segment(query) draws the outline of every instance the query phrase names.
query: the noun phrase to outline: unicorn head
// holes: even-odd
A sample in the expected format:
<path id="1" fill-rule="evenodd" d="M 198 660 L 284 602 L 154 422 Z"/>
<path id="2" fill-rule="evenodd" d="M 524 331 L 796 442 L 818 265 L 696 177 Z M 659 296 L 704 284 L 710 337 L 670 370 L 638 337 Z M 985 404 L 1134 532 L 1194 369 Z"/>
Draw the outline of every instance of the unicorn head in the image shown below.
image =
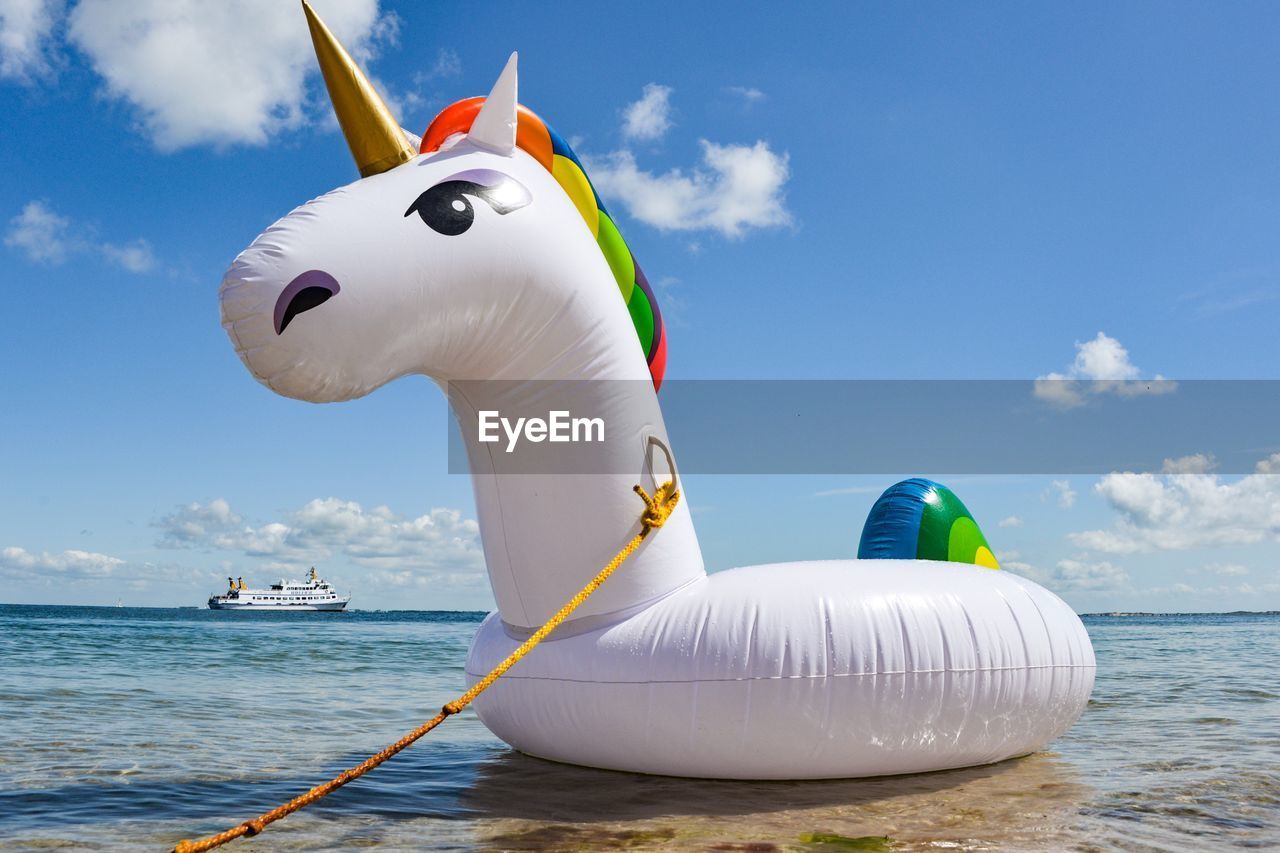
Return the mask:
<path id="1" fill-rule="evenodd" d="M 318 58 L 341 126 L 362 178 L 303 205 L 275 223 L 234 260 L 220 287 L 222 322 L 244 363 L 258 380 L 280 394 L 318 403 L 354 399 L 401 375 L 417 373 L 470 390 L 450 398 L 460 423 L 482 408 L 503 410 L 530 385 L 580 388 L 578 402 L 610 425 L 604 452 L 609 476 L 508 476 L 472 431 L 463 429 L 489 575 L 503 619 L 517 627 L 537 626 L 577 589 L 638 523 L 631 485 L 642 479 L 643 453 L 667 436 L 655 394 L 665 367 L 665 333 L 652 291 L 571 149 L 546 123 L 518 103 L 516 58 L 513 54 L 488 97 L 467 99 L 447 108 L 430 124 L 416 149 L 358 67 L 304 2 Z M 581 619 L 622 612 L 705 576 L 690 516 L 682 503 L 656 540 L 650 539 L 631 561 L 627 572 L 580 609 Z M 552 533 L 568 514 L 581 529 L 570 539 Z M 638 381 L 562 383 L 573 379 Z"/>
<path id="2" fill-rule="evenodd" d="M 649 376 L 659 384 L 665 360 L 665 336 L 652 292 L 570 148 L 540 118 L 518 104 L 516 58 L 513 53 L 488 98 L 472 98 L 449 107 L 428 128 L 417 152 L 369 81 L 311 9 L 303 3 L 335 111 L 363 178 L 299 207 L 273 225 L 232 263 L 220 290 L 223 323 L 245 364 L 258 379 L 280 394 L 316 402 L 356 398 L 401 375 L 420 372 L 439 380 L 505 378 L 633 378 Z"/>

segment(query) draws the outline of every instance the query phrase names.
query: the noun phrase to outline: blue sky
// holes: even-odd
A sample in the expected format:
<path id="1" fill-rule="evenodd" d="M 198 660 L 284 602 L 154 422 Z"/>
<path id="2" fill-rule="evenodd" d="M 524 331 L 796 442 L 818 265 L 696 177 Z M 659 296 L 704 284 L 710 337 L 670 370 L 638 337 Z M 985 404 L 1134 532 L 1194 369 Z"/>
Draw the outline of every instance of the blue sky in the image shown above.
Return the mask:
<path id="1" fill-rule="evenodd" d="M 521 51 L 521 98 L 575 143 L 658 293 L 670 324 L 670 378 L 1102 378 L 1275 378 L 1280 307 L 1280 54 L 1280 9 L 1270 4 L 1132 3 L 1076 8 L 1047 4 L 842 4 L 744 11 L 733 4 L 494 4 L 326 3 L 314 4 L 382 86 L 405 127 L 419 133 L 443 105 L 487 91 L 510 50 Z M 280 214 L 356 176 L 324 97 L 297 4 L 0 0 L 0 164 L 0 282 L 7 306 L 0 344 L 0 599 L 13 602 L 198 604 L 231 573 L 261 583 L 315 562 L 365 607 L 489 607 L 468 480 L 446 474 L 444 400 L 424 379 L 401 380 L 356 403 L 317 407 L 277 397 L 249 378 L 219 326 L 216 287 L 230 260 Z M 1162 475 L 949 477 L 1007 566 L 1037 577 L 1081 610 L 1280 609 L 1280 476 L 1223 477 L 1193 459 Z M 709 567 L 853 554 L 866 510 L 892 477 L 700 477 L 687 483 Z M 783 498 L 778 527 L 760 530 L 749 519 L 755 489 Z"/>

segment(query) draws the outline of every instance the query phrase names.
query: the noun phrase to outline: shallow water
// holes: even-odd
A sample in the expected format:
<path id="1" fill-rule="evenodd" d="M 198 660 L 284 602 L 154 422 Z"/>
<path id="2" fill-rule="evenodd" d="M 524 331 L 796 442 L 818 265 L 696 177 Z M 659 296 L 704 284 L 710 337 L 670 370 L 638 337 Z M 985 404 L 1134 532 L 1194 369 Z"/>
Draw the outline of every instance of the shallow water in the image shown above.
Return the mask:
<path id="1" fill-rule="evenodd" d="M 988 767 L 888 779 L 790 783 L 707 782 L 632 775 L 555 764 L 510 752 L 468 711 L 368 776 L 231 850 L 383 846 L 393 849 L 639 849 L 806 850 L 877 849 L 870 836 L 891 838 L 881 849 L 961 848 L 1180 849 L 1227 845 L 1276 847 L 1280 840 L 1280 615 L 1087 617 L 1099 664 L 1094 697 L 1080 723 L 1043 753 Z M 214 832 L 255 815 L 364 758 L 430 716 L 463 686 L 462 661 L 481 614 L 433 613 L 253 614 L 182 610 L 0 606 L 0 849 L 144 846 L 163 849 L 180 839 Z"/>

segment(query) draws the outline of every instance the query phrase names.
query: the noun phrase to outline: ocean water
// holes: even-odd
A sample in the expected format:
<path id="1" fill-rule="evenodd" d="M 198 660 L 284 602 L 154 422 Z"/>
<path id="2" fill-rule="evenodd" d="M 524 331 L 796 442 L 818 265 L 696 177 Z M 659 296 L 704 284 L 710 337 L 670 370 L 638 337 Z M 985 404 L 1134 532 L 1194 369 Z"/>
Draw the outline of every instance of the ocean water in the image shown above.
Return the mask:
<path id="1" fill-rule="evenodd" d="M 641 776 L 560 765 L 516 754 L 492 737 L 469 711 L 460 715 L 373 773 L 230 849 L 578 849 L 840 850 L 845 849 L 1191 849 L 1280 846 L 1280 615 L 1087 616 L 1099 662 L 1094 698 L 1079 723 L 1043 753 L 986 767 L 886 779 L 787 783 L 712 782 Z M 439 613 L 245 614 L 202 610 L 0 606 L 0 850 L 66 847 L 159 849 L 239 823 L 352 765 L 426 719 L 462 689 L 464 653 L 482 614 Z"/>

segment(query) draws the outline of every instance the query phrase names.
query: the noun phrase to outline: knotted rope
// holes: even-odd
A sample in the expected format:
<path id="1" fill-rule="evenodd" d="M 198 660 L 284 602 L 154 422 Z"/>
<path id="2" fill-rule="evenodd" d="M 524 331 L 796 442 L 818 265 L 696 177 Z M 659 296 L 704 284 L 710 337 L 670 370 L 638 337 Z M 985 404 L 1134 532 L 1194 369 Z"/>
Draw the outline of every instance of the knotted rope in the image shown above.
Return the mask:
<path id="1" fill-rule="evenodd" d="M 202 853 L 240 837 L 256 836 L 268 825 L 316 801 L 377 767 L 409 746 L 432 730 L 449 717 L 460 712 L 538 644 L 557 627 L 601 585 L 639 546 L 652 530 L 662 527 L 675 509 L 679 500 L 679 492 L 672 479 L 659 486 L 652 497 L 638 484 L 633 489 L 645 503 L 640 519 L 641 529 L 598 574 L 533 634 L 483 678 L 456 699 L 444 705 L 435 716 L 394 743 L 352 768 L 280 806 L 223 832 L 194 841 L 184 840 L 175 845 L 174 853 Z"/>

